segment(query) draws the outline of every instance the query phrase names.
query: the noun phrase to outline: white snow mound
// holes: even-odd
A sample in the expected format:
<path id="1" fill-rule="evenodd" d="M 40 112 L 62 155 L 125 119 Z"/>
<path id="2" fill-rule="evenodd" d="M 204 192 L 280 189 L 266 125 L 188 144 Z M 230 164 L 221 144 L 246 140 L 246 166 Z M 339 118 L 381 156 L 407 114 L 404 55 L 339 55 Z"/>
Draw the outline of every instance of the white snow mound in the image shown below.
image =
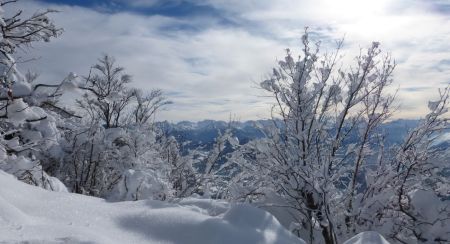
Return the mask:
<path id="1" fill-rule="evenodd" d="M 281 226 L 279 222 L 270 214 L 262 210 L 246 205 L 233 205 L 222 201 L 199 199 L 183 199 L 176 203 L 171 203 L 149 200 L 113 203 L 97 198 L 64 192 L 52 192 L 20 182 L 10 175 L 0 170 L 0 243 L 69 243 L 73 244 L 82 243 L 137 243 L 181 243 L 185 244 L 218 243 L 272 243 L 277 244 L 304 243 Z"/>
<path id="2" fill-rule="evenodd" d="M 389 244 L 389 242 L 387 242 L 383 236 L 376 232 L 372 231 L 366 231 L 368 232 L 363 232 L 358 234 L 345 242 L 344 244 Z"/>

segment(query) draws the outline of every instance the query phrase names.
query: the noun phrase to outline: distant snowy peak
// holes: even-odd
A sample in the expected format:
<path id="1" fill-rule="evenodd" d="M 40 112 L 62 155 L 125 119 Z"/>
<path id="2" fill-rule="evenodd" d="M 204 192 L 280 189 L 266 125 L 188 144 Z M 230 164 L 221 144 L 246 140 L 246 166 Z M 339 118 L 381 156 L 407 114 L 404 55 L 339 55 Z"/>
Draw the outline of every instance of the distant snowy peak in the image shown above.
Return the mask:
<path id="1" fill-rule="evenodd" d="M 193 130 L 204 129 L 223 129 L 228 127 L 228 123 L 224 121 L 208 120 L 204 120 L 196 122 L 186 121 L 182 121 L 171 125 L 175 128 L 180 129 L 189 130 L 189 129 Z"/>
<path id="2" fill-rule="evenodd" d="M 192 150 L 199 145 L 204 146 L 211 146 L 220 131 L 222 132 L 229 128 L 232 130 L 232 134 L 238 138 L 241 144 L 243 144 L 254 139 L 264 138 L 264 129 L 274 126 L 274 121 L 277 126 L 282 127 L 282 120 L 260 120 L 240 122 L 236 121 L 229 123 L 224 121 L 206 120 L 197 122 L 184 121 L 173 123 L 167 121 L 157 122 L 157 126 L 167 133 L 168 135 L 173 136 L 181 143 L 189 142 Z M 386 133 L 386 141 L 387 145 L 401 143 L 403 139 L 411 129 L 418 125 L 419 120 L 413 120 L 399 119 L 383 124 L 380 129 Z M 351 138 L 356 138 L 356 135 L 350 135 Z"/>
<path id="3" fill-rule="evenodd" d="M 174 129 L 183 130 L 190 130 L 209 129 L 214 128 L 218 129 L 222 129 L 230 127 L 240 129 L 251 127 L 266 127 L 274 125 L 274 121 L 270 119 L 262 119 L 260 120 L 251 120 L 242 122 L 236 121 L 229 122 L 217 120 L 203 120 L 195 122 L 191 121 L 170 122 L 168 121 L 157 122 L 158 125 L 165 127 L 169 127 Z M 409 119 L 397 119 L 399 120 L 394 120 L 387 123 L 383 124 L 383 127 L 387 129 L 402 129 L 403 132 L 418 125 L 419 120 Z M 275 121 L 278 126 L 282 125 L 281 120 L 276 119 Z"/>
<path id="4" fill-rule="evenodd" d="M 247 127 L 254 127 L 258 124 L 265 126 L 272 124 L 272 120 L 257 120 L 253 121 L 253 120 L 243 122 L 237 121 L 229 122 L 217 120 L 203 120 L 195 122 L 189 121 L 182 121 L 174 123 L 166 121 L 162 122 L 158 122 L 158 124 L 163 126 L 168 127 L 179 130 L 191 130 L 214 129 L 224 129 L 229 127 L 239 129 L 243 129 Z"/>

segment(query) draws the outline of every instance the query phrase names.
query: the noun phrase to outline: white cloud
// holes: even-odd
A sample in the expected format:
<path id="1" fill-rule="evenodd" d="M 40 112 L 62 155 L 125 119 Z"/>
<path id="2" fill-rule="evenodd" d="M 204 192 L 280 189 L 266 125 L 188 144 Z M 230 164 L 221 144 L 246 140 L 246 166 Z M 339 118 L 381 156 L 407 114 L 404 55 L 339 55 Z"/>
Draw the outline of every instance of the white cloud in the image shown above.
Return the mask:
<path id="1" fill-rule="evenodd" d="M 431 87 L 422 91 L 400 90 L 399 97 L 407 100 L 400 116 L 421 116 L 425 110 L 427 97 L 450 78 L 449 69 L 437 71 L 435 66 L 450 55 L 450 28 L 450 18 L 434 9 L 432 5 L 421 0 L 410 1 L 392 0 L 373 1 L 359 0 L 302 0 L 282 0 L 278 1 L 260 0 L 243 1 L 237 0 L 201 0 L 194 3 L 212 6 L 223 13 L 223 17 L 232 20 L 234 25 L 223 25 L 216 17 L 192 16 L 185 18 L 140 15 L 131 13 L 101 13 L 84 8 L 59 5 L 52 7 L 63 11 L 53 17 L 66 31 L 61 37 L 51 43 L 38 44 L 28 54 L 41 57 L 40 61 L 24 64 L 41 72 L 41 79 L 47 81 L 61 80 L 70 70 L 85 75 L 90 67 L 103 52 L 116 57 L 118 63 L 125 67 L 135 80 L 134 85 L 143 89 L 160 88 L 167 92 L 175 103 L 161 118 L 172 120 L 227 119 L 230 113 L 242 119 L 253 119 L 268 116 L 268 100 L 260 96 L 261 92 L 255 88 L 255 82 L 262 80 L 277 58 L 282 57 L 284 47 L 295 47 L 305 26 L 310 26 L 313 31 L 329 40 L 346 35 L 347 45 L 345 51 L 352 53 L 360 46 L 365 46 L 373 40 L 381 41 L 385 50 L 390 50 L 399 64 L 395 74 L 396 85 L 402 88 L 419 87 Z M 29 11 L 53 6 L 39 2 L 29 1 L 20 4 Z M 133 6 L 151 7 L 158 2 L 138 0 L 128 2 Z"/>

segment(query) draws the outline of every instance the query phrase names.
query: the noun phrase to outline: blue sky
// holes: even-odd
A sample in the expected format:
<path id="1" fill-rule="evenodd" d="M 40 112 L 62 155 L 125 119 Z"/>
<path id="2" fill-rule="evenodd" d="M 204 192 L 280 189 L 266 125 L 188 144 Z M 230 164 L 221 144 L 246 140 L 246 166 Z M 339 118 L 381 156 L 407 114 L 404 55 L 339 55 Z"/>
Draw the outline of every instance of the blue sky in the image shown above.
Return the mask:
<path id="1" fill-rule="evenodd" d="M 42 2 L 65 5 L 75 6 L 79 6 L 96 10 L 100 12 L 111 13 L 117 13 L 125 11 L 143 15 L 161 15 L 180 18 L 199 15 L 214 16 L 218 17 L 222 14 L 219 10 L 208 4 L 199 4 L 194 1 L 178 1 L 174 0 L 158 1 L 123 1 L 118 0 L 114 1 L 96 0 L 88 1 L 90 0 L 66 0 L 62 1 L 58 0 L 41 0 Z"/>
<path id="2" fill-rule="evenodd" d="M 18 4 L 31 14 L 37 9 L 53 8 L 62 11 L 52 16 L 57 24 L 65 29 L 62 37 L 50 43 L 39 44 L 22 55 L 40 58 L 35 62 L 23 64 L 23 69 L 31 69 L 41 73 L 40 79 L 51 82 L 63 79 L 67 73 L 72 71 L 84 76 L 102 53 L 111 54 L 134 78 L 134 85 L 143 89 L 162 88 L 175 104 L 159 115 L 161 119 L 174 120 L 227 119 L 231 114 L 242 120 L 264 118 L 268 117 L 271 101 L 255 86 L 263 80 L 287 47 L 298 51 L 299 39 L 305 26 L 309 26 L 313 36 L 322 40 L 324 50 L 332 50 L 334 41 L 345 36 L 344 52 L 348 61 L 362 47 L 368 46 L 373 41 L 380 41 L 384 50 L 391 52 L 398 64 L 394 74 L 395 82 L 392 90 L 399 88 L 398 99 L 400 106 L 398 117 L 421 117 L 426 111 L 426 102 L 437 95 L 437 89 L 450 83 L 450 2 L 446 0 L 249 0 L 117 0 L 113 1 L 95 0 L 75 0 L 67 1 L 45 0 L 22 0 Z"/>

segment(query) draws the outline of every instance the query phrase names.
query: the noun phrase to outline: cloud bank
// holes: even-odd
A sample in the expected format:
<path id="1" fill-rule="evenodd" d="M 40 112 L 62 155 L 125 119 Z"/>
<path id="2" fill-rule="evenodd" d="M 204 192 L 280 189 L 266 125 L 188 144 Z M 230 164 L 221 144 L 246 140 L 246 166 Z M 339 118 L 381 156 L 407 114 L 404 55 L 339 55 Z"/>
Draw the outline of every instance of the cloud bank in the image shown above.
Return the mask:
<path id="1" fill-rule="evenodd" d="M 72 71 L 82 75 L 87 75 L 89 68 L 103 52 L 110 54 L 133 76 L 135 86 L 142 89 L 161 88 L 174 103 L 157 118 L 173 121 L 211 119 L 227 119 L 231 115 L 242 120 L 264 118 L 269 116 L 270 101 L 256 86 L 283 55 L 284 48 L 289 47 L 296 50 L 304 27 L 309 26 L 314 36 L 322 39 L 325 49 L 331 49 L 335 40 L 345 36 L 346 44 L 343 51 L 350 57 L 360 48 L 368 45 L 374 40 L 382 42 L 384 50 L 390 51 L 398 63 L 394 86 L 399 88 L 400 117 L 421 117 L 426 111 L 426 101 L 437 95 L 437 88 L 450 83 L 450 28 L 450 3 L 440 0 L 429 1 L 421 0 L 382 0 L 378 1 L 358 0 L 300 0 L 251 0 L 247 1 L 233 0 L 178 0 L 160 1 L 156 0 L 114 1 L 38 1 L 31 0 L 18 2 L 20 6 L 29 12 L 39 9 L 53 8 L 62 11 L 52 16 L 56 23 L 65 29 L 62 37 L 50 43 L 39 44 L 24 53 L 25 57 L 39 57 L 38 61 L 22 64 L 23 69 L 31 69 L 39 72 L 41 81 L 55 82 L 64 78 L 67 73 Z"/>

